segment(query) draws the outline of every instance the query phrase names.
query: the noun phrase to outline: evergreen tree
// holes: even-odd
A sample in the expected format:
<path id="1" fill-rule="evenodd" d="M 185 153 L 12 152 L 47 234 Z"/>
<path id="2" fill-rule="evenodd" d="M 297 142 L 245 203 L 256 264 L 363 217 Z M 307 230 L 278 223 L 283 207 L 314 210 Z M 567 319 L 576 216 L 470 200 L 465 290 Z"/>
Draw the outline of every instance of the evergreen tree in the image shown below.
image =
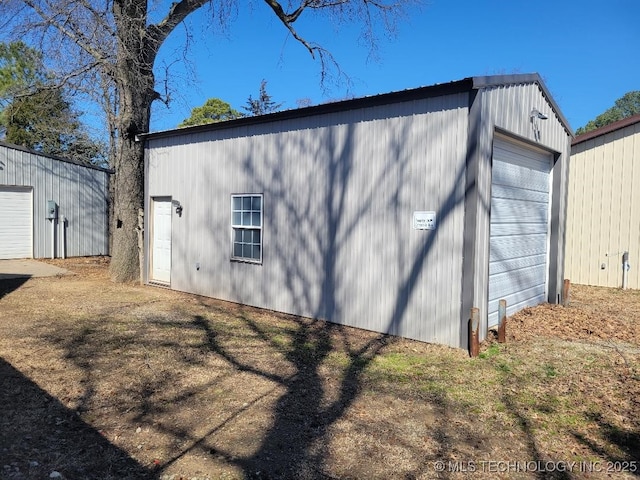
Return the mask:
<path id="1" fill-rule="evenodd" d="M 105 147 L 89 137 L 79 119 L 79 115 L 72 109 L 69 101 L 65 99 L 65 92 L 60 88 L 50 85 L 40 52 L 30 48 L 20 41 L 7 44 L 0 44 L 0 136 L 7 142 L 26 147 L 45 154 L 61 156 L 82 163 L 106 164 Z"/>
<path id="2" fill-rule="evenodd" d="M 274 112 L 280 109 L 283 104 L 273 101 L 271 95 L 267 94 L 266 86 L 267 82 L 263 79 L 261 82 L 259 94 L 257 99 L 255 99 L 250 95 L 247 101 L 247 106 L 242 108 L 251 116 L 263 115 Z"/>
<path id="3" fill-rule="evenodd" d="M 206 101 L 204 105 L 200 107 L 196 107 L 192 109 L 190 117 L 179 124 L 179 127 L 183 127 L 206 124 L 224 121 L 242 117 L 242 114 L 231 107 L 231 105 L 218 98 L 211 98 Z"/>

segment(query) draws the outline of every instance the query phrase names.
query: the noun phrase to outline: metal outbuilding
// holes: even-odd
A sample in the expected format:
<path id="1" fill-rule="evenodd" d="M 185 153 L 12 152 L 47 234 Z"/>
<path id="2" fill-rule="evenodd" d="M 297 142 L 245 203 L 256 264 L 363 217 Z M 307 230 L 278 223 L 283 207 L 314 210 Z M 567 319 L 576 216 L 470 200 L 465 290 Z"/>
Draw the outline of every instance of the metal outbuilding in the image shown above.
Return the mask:
<path id="1" fill-rule="evenodd" d="M 576 137 L 572 143 L 567 222 L 567 233 L 566 276 L 574 283 L 609 287 L 640 288 L 640 276 L 638 272 L 640 253 L 640 115 L 635 115 Z"/>
<path id="2" fill-rule="evenodd" d="M 108 194 L 110 170 L 94 166 L 80 164 L 61 158 L 46 155 L 0 141 L 0 259 L 34 258 L 103 255 L 108 254 Z"/>
<path id="3" fill-rule="evenodd" d="M 481 321 L 480 338 L 497 322 L 498 301 L 506 298 L 509 313 L 533 304 L 559 301 L 562 288 L 567 175 L 571 129 L 538 74 L 466 78 L 460 81 L 218 123 L 145 135 L 145 282 L 240 303 L 414 339 L 466 348 L 470 308 L 479 308 Z"/>

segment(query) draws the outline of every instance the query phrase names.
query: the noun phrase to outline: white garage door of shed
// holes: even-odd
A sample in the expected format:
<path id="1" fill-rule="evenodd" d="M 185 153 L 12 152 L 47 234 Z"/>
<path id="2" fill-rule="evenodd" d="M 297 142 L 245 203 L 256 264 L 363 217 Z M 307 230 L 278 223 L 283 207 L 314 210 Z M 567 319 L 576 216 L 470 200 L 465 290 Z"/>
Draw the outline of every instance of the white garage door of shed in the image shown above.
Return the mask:
<path id="1" fill-rule="evenodd" d="M 16 187 L 0 186 L 0 259 L 7 259 L 28 258 L 32 257 L 32 196 L 30 188 L 20 187 Z"/>
<path id="2" fill-rule="evenodd" d="M 521 309 L 547 301 L 550 187 L 551 154 L 527 148 L 497 137 L 494 142 L 493 155 L 491 204 L 488 327 L 498 325 L 499 299 L 506 299 L 508 316 Z"/>

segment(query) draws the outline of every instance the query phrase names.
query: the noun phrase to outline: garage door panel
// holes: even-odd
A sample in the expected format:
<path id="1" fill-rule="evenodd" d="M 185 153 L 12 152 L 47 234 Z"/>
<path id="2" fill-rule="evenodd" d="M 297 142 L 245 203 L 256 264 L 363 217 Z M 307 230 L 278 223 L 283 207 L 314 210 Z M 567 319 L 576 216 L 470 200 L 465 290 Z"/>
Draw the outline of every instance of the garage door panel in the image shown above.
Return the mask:
<path id="1" fill-rule="evenodd" d="M 509 315 L 527 306 L 532 306 L 546 301 L 548 262 L 548 246 L 551 156 L 534 149 L 530 149 L 499 138 L 494 142 L 492 173 L 489 282 L 488 295 L 489 305 L 488 309 L 489 327 L 498 323 L 497 313 L 500 298 L 507 300 L 507 311 Z"/>
<path id="2" fill-rule="evenodd" d="M 498 162 L 494 161 L 494 173 L 493 184 L 517 188 L 525 188 L 534 191 L 549 192 L 548 176 L 548 172 L 542 172 L 537 169 L 519 167 L 506 162 Z"/>
<path id="3" fill-rule="evenodd" d="M 535 286 L 503 297 L 491 299 L 489 302 L 490 309 L 492 312 L 496 311 L 496 319 L 500 300 L 505 299 L 507 303 L 507 314 L 510 315 L 528 306 L 534 306 L 544 302 L 546 298 L 544 289 L 537 286 Z"/>
<path id="4" fill-rule="evenodd" d="M 524 223 L 541 223 L 545 225 L 548 223 L 548 203 L 543 203 L 520 200 L 498 199 L 493 199 L 491 203 L 491 214 L 494 219 L 491 223 L 513 223 L 517 224 Z"/>
<path id="5" fill-rule="evenodd" d="M 489 290 L 489 300 L 491 300 L 510 297 L 515 290 L 519 291 L 541 286 L 544 292 L 544 282 L 540 283 L 540 280 L 545 278 L 546 263 L 541 265 L 536 265 L 508 271 L 496 274 L 493 277 L 491 286 Z"/>
<path id="6" fill-rule="evenodd" d="M 28 258 L 32 257 L 32 200 L 31 189 L 22 187 L 18 187 L 0 186 L 0 259 L 5 259 Z"/>
<path id="7" fill-rule="evenodd" d="M 545 232 L 544 234 L 528 235 L 519 235 L 491 238 L 490 251 L 490 262 L 496 262 L 542 254 L 546 256 L 547 236 Z"/>
<path id="8" fill-rule="evenodd" d="M 489 267 L 489 275 L 496 275 L 501 273 L 519 269 L 535 267 L 540 265 L 545 266 L 546 264 L 546 254 L 542 252 L 542 254 L 523 257 L 513 258 L 512 259 L 490 262 Z"/>
<path id="9" fill-rule="evenodd" d="M 505 199 L 522 200 L 543 203 L 548 203 L 548 192 L 544 191 L 529 190 L 523 188 L 511 187 L 503 185 L 492 185 L 492 199 Z"/>
<path id="10" fill-rule="evenodd" d="M 496 224 L 491 224 L 491 228 L 492 238 L 500 237 L 504 236 L 521 235 L 542 234 L 546 235 L 547 231 L 547 225 L 541 223 L 536 222 L 532 223 L 520 223 L 516 224 L 512 223 Z"/>
<path id="11" fill-rule="evenodd" d="M 541 171 L 548 171 L 548 158 L 549 154 L 541 150 L 515 143 L 505 139 L 497 138 L 494 147 L 494 159 L 505 161 L 511 164 L 527 168 L 535 168 Z"/>
<path id="12" fill-rule="evenodd" d="M 499 300 L 503 298 L 507 301 L 507 315 L 510 316 L 527 307 L 537 305 L 546 301 L 546 289 L 538 287 L 534 287 L 529 289 L 512 294 L 505 297 L 493 299 L 489 301 L 489 325 L 493 326 L 498 324 L 499 320 L 498 316 Z"/>

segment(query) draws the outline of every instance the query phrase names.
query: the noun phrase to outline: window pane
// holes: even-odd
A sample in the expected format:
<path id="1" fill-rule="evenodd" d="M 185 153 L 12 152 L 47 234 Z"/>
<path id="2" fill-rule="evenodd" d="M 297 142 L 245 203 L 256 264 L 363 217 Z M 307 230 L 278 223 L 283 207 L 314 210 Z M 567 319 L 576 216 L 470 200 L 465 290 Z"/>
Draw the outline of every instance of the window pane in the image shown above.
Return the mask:
<path id="1" fill-rule="evenodd" d="M 263 204 L 261 195 L 256 195 L 248 194 L 246 195 L 236 195 L 232 196 L 232 256 L 236 259 L 243 259 L 257 261 L 261 261 L 262 253 L 262 212 Z"/>

